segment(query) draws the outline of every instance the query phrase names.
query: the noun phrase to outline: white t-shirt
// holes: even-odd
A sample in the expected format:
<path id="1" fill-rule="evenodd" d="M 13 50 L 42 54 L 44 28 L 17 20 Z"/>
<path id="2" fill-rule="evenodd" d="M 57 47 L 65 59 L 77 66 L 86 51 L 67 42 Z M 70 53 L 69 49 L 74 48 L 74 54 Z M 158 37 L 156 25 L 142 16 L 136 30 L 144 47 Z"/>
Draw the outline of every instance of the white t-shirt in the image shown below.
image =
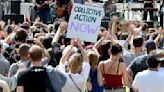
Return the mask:
<path id="1" fill-rule="evenodd" d="M 80 88 L 82 92 L 85 92 L 87 80 L 89 75 L 90 69 L 90 64 L 88 62 L 84 62 L 82 68 L 81 73 L 71 74 L 73 73 L 70 74 L 73 80 L 75 81 L 73 82 L 69 76 L 69 74 L 67 73 L 65 73 L 65 65 L 61 64 L 59 64 L 58 68 L 57 66 L 58 70 L 59 70 L 63 72 L 64 72 L 64 73 L 67 78 L 66 83 L 62 89 L 62 92 L 79 92 L 79 90 L 77 89 Z M 74 83 L 75 82 L 78 87 L 78 88 L 77 88 Z"/>
<path id="2" fill-rule="evenodd" d="M 135 78 L 132 85 L 133 87 L 134 88 L 139 90 L 139 92 L 164 92 L 164 74 L 160 73 L 162 72 L 156 71 L 146 70 L 142 72 L 140 72 L 138 73 Z"/>
<path id="3" fill-rule="evenodd" d="M 164 74 L 164 68 L 162 67 L 160 67 L 159 71 Z"/>

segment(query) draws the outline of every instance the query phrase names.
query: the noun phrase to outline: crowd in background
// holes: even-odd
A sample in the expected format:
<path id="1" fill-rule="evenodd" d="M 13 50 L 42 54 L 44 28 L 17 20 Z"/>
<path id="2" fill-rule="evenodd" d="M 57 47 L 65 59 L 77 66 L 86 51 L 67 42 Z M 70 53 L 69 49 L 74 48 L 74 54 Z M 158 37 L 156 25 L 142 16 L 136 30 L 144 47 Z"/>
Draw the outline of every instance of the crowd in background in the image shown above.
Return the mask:
<path id="1" fill-rule="evenodd" d="M 148 24 L 142 21 L 130 21 L 126 20 L 122 21 L 116 14 L 112 15 L 109 13 L 116 11 L 116 6 L 107 2 L 104 4 L 105 16 L 110 16 L 110 20 L 108 21 L 107 26 L 100 28 L 96 43 L 81 41 L 83 40 L 78 38 L 72 39 L 66 38 L 69 16 L 68 10 L 61 18 L 61 16 L 54 20 L 53 23 L 48 24 L 47 16 L 42 15 L 41 11 L 37 12 L 39 17 L 32 23 L 28 22 L 20 23 L 16 23 L 10 19 L 6 22 L 0 20 L 0 85 L 1 89 L 0 92 L 163 92 L 164 90 L 164 49 L 164 30 L 162 27 L 158 28 L 149 28 Z M 39 7 L 39 5 L 35 5 Z"/>

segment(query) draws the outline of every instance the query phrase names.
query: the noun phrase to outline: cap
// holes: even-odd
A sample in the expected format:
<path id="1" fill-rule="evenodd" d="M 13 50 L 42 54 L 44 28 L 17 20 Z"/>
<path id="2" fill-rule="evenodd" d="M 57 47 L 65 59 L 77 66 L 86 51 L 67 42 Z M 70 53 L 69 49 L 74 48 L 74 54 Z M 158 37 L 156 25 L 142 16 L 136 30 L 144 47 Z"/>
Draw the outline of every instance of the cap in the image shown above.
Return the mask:
<path id="1" fill-rule="evenodd" d="M 145 45 L 148 50 L 149 48 L 152 49 L 156 49 L 156 45 L 154 41 L 153 40 L 149 40 L 145 42 Z"/>

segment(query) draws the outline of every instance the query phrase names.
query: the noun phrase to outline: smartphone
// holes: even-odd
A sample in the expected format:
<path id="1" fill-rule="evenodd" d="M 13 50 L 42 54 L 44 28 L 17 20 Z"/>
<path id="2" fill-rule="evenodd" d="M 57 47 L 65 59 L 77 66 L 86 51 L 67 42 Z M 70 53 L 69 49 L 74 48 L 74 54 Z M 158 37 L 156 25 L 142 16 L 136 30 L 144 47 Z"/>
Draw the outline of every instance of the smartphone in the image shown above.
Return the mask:
<path id="1" fill-rule="evenodd" d="M 28 39 L 27 38 L 26 43 L 30 44 L 34 44 L 34 40 L 32 39 Z"/>

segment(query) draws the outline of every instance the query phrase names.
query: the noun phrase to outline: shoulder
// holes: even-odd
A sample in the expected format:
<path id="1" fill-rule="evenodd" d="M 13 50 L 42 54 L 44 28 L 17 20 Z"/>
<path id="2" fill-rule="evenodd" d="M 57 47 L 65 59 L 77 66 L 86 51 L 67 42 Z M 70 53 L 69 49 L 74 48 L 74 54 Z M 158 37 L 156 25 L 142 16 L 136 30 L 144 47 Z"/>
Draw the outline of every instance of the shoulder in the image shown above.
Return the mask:
<path id="1" fill-rule="evenodd" d="M 18 67 L 17 63 L 13 63 L 10 67 L 11 68 L 18 68 Z"/>
<path id="2" fill-rule="evenodd" d="M 31 70 L 31 68 L 28 68 L 19 72 L 19 76 L 27 75 Z"/>
<path id="3" fill-rule="evenodd" d="M 99 68 L 103 66 L 104 65 L 106 61 L 100 61 L 98 65 Z"/>
<path id="4" fill-rule="evenodd" d="M 13 71 L 17 71 L 18 67 L 19 66 L 15 63 L 14 63 L 10 66 L 9 71 L 12 72 Z"/>
<path id="5" fill-rule="evenodd" d="M 0 61 L 2 61 L 0 63 L 5 63 L 3 64 L 9 65 L 10 64 L 8 60 L 4 58 L 5 59 L 1 59 Z"/>
<path id="6" fill-rule="evenodd" d="M 143 70 L 143 71 L 136 73 L 138 74 L 134 77 L 141 77 L 147 75 L 149 72 L 149 70 Z"/>
<path id="7" fill-rule="evenodd" d="M 126 64 L 124 62 L 120 62 L 120 68 L 125 69 L 126 69 Z"/>

